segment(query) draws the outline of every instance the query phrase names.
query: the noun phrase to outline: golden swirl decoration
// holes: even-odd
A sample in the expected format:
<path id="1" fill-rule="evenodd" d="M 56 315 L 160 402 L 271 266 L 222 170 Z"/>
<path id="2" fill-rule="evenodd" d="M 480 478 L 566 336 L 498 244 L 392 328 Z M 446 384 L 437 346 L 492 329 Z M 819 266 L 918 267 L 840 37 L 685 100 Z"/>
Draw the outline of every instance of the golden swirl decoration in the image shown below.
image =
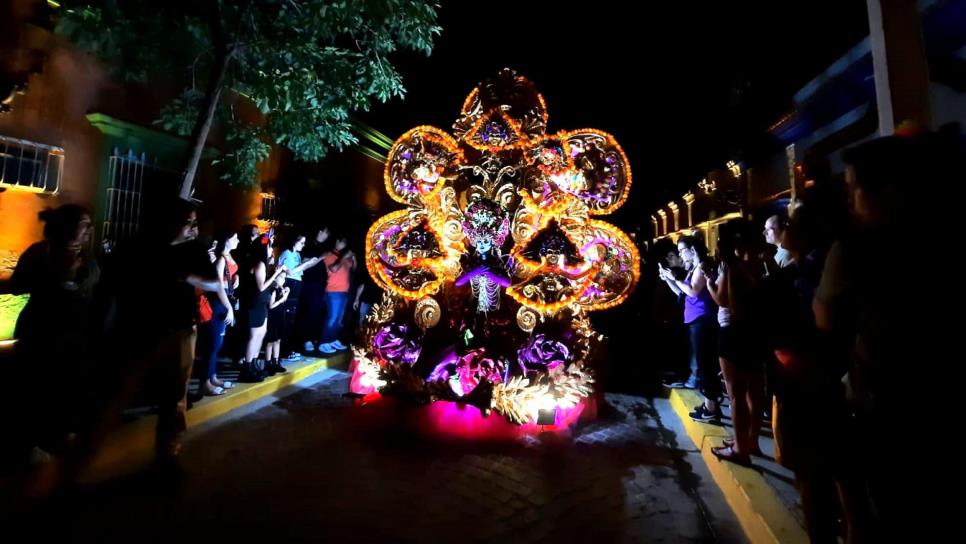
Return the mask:
<path id="1" fill-rule="evenodd" d="M 539 319 L 539 317 L 536 311 L 526 306 L 521 305 L 516 314 L 517 323 L 521 330 L 528 333 L 533 331 Z"/>
<path id="2" fill-rule="evenodd" d="M 584 224 L 589 218 L 589 209 L 587 205 L 583 200 L 573 199 L 568 202 L 566 209 L 561 213 L 561 222 L 565 229 L 569 226 L 576 224 Z"/>
<path id="3" fill-rule="evenodd" d="M 455 188 L 448 186 L 441 191 L 439 199 L 439 206 L 441 210 L 445 210 L 458 209 Z"/>
<path id="4" fill-rule="evenodd" d="M 539 302 L 543 302 L 542 298 L 543 293 L 539 286 L 530 284 L 523 287 L 522 291 L 524 296 L 528 299 L 538 299 Z"/>
<path id="5" fill-rule="evenodd" d="M 516 195 L 516 189 L 514 184 L 511 182 L 504 184 L 497 189 L 495 193 L 495 201 L 505 208 L 510 209 Z"/>
<path id="6" fill-rule="evenodd" d="M 443 264 L 441 269 L 444 274 L 448 277 L 455 278 L 459 276 L 462 272 L 462 267 L 459 261 L 448 261 Z"/>
<path id="7" fill-rule="evenodd" d="M 511 225 L 511 234 L 514 240 L 517 244 L 521 244 L 529 240 L 536 232 L 535 222 L 537 218 L 531 212 L 528 208 L 521 206 L 516 212 Z"/>
<path id="8" fill-rule="evenodd" d="M 472 185 L 466 190 L 465 197 L 467 205 L 475 201 L 480 199 L 484 199 L 488 198 L 488 192 L 483 186 L 479 185 Z"/>
<path id="9" fill-rule="evenodd" d="M 462 241 L 465 236 L 461 223 L 458 219 L 450 218 L 443 223 L 442 233 L 443 237 L 452 242 L 457 242 Z"/>
<path id="10" fill-rule="evenodd" d="M 416 324 L 423 330 L 436 326 L 439 322 L 441 315 L 441 310 L 437 301 L 431 297 L 424 297 L 418 301 L 415 307 L 415 314 L 414 316 Z"/>

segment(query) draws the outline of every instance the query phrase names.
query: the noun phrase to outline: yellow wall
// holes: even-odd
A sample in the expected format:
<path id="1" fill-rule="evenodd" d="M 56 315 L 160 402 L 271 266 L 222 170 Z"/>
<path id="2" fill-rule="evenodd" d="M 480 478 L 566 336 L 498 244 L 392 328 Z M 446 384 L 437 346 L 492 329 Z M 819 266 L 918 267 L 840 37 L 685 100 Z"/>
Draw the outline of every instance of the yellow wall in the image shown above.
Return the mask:
<path id="1" fill-rule="evenodd" d="M 85 56 L 68 48 L 56 46 L 51 51 L 42 73 L 31 76 L 26 92 L 13 100 L 11 112 L 0 114 L 0 134 L 7 136 L 64 148 L 64 160 L 60 189 L 56 195 L 48 195 L 25 192 L 10 188 L 0 194 L 0 281 L 9 276 L 11 254 L 18 255 L 27 247 L 41 238 L 42 226 L 37 219 L 37 213 L 46 207 L 55 207 L 65 203 L 76 203 L 94 209 L 100 161 L 100 132 L 89 124 L 85 116 L 104 81 L 102 71 Z"/>

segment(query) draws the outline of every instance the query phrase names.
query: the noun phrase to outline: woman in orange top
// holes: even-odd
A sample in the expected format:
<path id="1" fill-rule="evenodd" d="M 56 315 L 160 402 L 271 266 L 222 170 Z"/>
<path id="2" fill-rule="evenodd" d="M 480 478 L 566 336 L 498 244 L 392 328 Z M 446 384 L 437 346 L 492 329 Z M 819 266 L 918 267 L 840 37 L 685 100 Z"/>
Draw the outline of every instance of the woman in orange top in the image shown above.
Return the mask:
<path id="1" fill-rule="evenodd" d="M 351 275 L 356 266 L 356 261 L 353 252 L 346 249 L 347 242 L 345 238 L 339 238 L 335 244 L 335 251 L 323 254 L 323 261 L 328 271 L 328 276 L 325 295 L 327 315 L 321 344 L 318 349 L 325 354 L 331 354 L 348 348 L 339 339 L 342 329 L 342 322 L 349 296 L 350 282 Z"/>

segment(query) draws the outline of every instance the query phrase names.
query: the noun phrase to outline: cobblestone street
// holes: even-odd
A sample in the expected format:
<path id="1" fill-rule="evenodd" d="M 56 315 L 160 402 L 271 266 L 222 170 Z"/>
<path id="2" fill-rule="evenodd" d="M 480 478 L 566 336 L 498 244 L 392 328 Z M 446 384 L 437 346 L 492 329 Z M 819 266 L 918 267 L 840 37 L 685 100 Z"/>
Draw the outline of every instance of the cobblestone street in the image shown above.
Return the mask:
<path id="1" fill-rule="evenodd" d="M 166 541 L 255 541 L 268 538 L 289 541 L 338 541 L 487 542 L 741 542 L 744 538 L 734 518 L 665 400 L 608 394 L 610 409 L 599 421 L 578 428 L 572 441 L 545 443 L 535 438 L 516 445 L 430 444 L 408 437 L 359 433 L 349 429 L 351 405 L 344 397 L 348 375 L 328 370 L 295 393 L 193 431 L 184 456 L 185 476 L 177 481 L 142 474 L 80 490 L 57 506 L 58 524 L 31 523 L 40 532 L 68 531 L 101 542 L 127 541 L 135 534 Z"/>

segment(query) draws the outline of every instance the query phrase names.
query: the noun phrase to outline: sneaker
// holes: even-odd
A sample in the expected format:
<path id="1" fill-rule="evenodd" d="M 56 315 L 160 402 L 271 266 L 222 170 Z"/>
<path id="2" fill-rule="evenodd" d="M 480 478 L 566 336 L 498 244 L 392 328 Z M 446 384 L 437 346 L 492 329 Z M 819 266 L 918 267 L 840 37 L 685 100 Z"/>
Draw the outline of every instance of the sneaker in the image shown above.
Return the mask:
<path id="1" fill-rule="evenodd" d="M 306 341 L 304 345 L 304 349 L 305 353 L 310 353 L 316 350 L 315 345 L 310 341 Z"/>
<path id="2" fill-rule="evenodd" d="M 328 355 L 334 354 L 337 350 L 332 343 L 327 343 L 319 345 L 318 350 L 322 353 Z"/>
<path id="3" fill-rule="evenodd" d="M 285 358 L 285 360 L 290 361 L 296 361 L 301 360 L 302 356 L 299 352 L 294 352 Z"/>
<path id="4" fill-rule="evenodd" d="M 715 411 L 709 411 L 703 403 L 695 408 L 692 412 L 689 413 L 689 417 L 694 421 L 705 422 L 719 421 L 721 416 L 720 408 Z"/>
<path id="5" fill-rule="evenodd" d="M 679 380 L 665 380 L 663 383 L 664 386 L 671 389 L 682 389 L 686 388 L 686 382 Z"/>
<path id="6" fill-rule="evenodd" d="M 337 350 L 344 350 L 348 349 L 341 341 L 337 340 L 329 344 Z"/>
<path id="7" fill-rule="evenodd" d="M 52 462 L 54 459 L 53 455 L 37 446 L 34 446 L 31 451 L 29 457 L 29 464 L 33 466 L 41 465 Z"/>

